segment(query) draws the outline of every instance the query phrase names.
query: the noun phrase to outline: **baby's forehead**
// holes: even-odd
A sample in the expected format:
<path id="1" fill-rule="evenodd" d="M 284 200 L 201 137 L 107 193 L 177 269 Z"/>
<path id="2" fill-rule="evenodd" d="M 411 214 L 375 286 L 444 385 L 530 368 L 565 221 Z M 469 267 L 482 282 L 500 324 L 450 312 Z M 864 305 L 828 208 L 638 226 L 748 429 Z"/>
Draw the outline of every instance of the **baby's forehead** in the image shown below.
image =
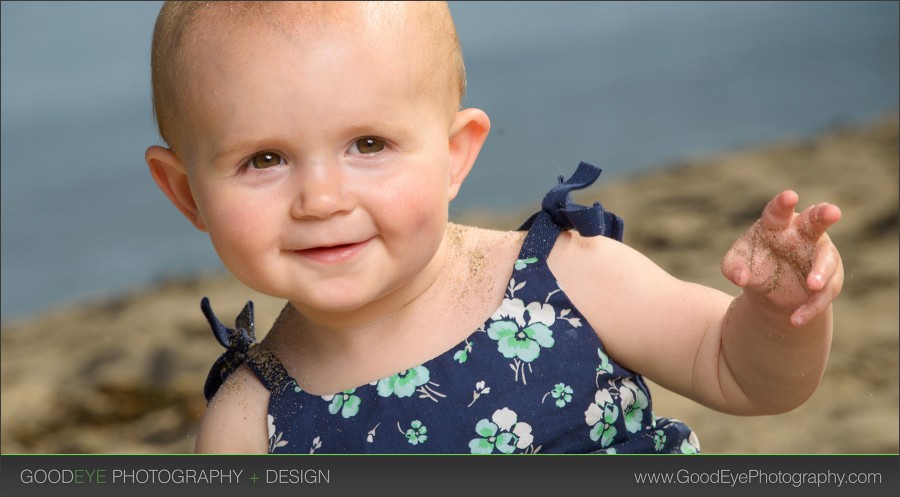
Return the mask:
<path id="1" fill-rule="evenodd" d="M 254 36 L 274 34 L 285 43 L 270 46 L 266 49 L 282 52 L 287 56 L 302 59 L 310 53 L 305 49 L 318 42 L 328 44 L 332 40 L 355 45 L 364 53 L 376 54 L 402 51 L 405 59 L 421 70 L 420 78 L 448 74 L 450 81 L 460 79 L 452 75 L 458 65 L 453 63 L 453 53 L 457 48 L 455 34 L 449 14 L 443 16 L 435 7 L 446 4 L 431 2 L 234 2 L 213 2 L 211 6 L 197 12 L 197 16 L 187 29 L 182 47 L 181 70 L 189 74 L 193 68 L 206 65 L 213 59 L 221 63 L 231 57 L 232 52 L 221 50 L 226 43 L 233 50 L 256 50 Z M 442 21 L 450 21 L 449 31 L 453 34 L 446 37 L 447 29 L 437 28 Z"/>
<path id="2" fill-rule="evenodd" d="M 196 12 L 196 18 L 191 24 L 188 35 L 202 38 L 219 33 L 227 32 L 229 27 L 236 25 L 249 25 L 296 35 L 320 35 L 352 31 L 386 39 L 392 35 L 412 29 L 427 29 L 435 23 L 432 2 L 210 2 Z"/>
<path id="3" fill-rule="evenodd" d="M 192 79 L 195 69 L 214 66 L 221 74 L 241 69 L 231 64 L 239 53 L 255 53 L 255 58 L 266 55 L 301 61 L 310 57 L 319 57 L 331 47 L 339 45 L 356 47 L 360 56 L 373 57 L 390 54 L 407 62 L 407 68 L 416 68 L 410 73 L 419 78 L 429 78 L 440 71 L 436 65 L 447 60 L 445 54 L 452 51 L 452 47 L 442 45 L 438 35 L 426 28 L 434 21 L 426 23 L 430 3 L 410 2 L 234 2 L 214 2 L 211 7 L 200 10 L 187 30 L 182 49 L 181 68 L 183 76 Z M 279 42 L 261 44 L 256 42 L 263 38 Z"/>
<path id="4" fill-rule="evenodd" d="M 328 52 L 329 47 L 357 47 L 359 56 L 368 58 L 386 56 L 406 63 L 405 70 L 397 72 L 411 78 L 413 91 L 426 93 L 451 115 L 457 110 L 465 92 L 465 72 L 453 23 L 446 2 L 176 2 L 158 22 L 154 37 L 155 48 L 154 69 L 154 107 L 163 137 L 169 143 L 185 141 L 179 135 L 191 132 L 193 114 L 202 106 L 205 78 L 229 78 L 243 69 L 237 65 L 242 61 L 268 57 L 275 64 L 290 60 L 301 62 Z M 263 44 L 253 43 L 257 37 L 266 40 Z M 277 60 L 282 54 L 290 59 Z"/>
<path id="5" fill-rule="evenodd" d="M 408 62 L 419 61 L 415 64 L 422 72 L 421 76 L 428 78 L 437 77 L 450 83 L 453 88 L 464 78 L 455 31 L 447 6 L 442 2 L 209 2 L 205 8 L 200 9 L 187 27 L 182 47 L 181 70 L 187 73 L 214 57 L 220 61 L 230 55 L 221 51 L 221 43 L 232 36 L 238 36 L 237 50 L 245 43 L 247 50 L 253 50 L 254 29 L 259 33 L 271 32 L 289 41 L 281 48 L 302 46 L 306 41 L 319 41 L 337 38 L 344 42 L 351 42 L 372 53 L 390 50 L 399 46 Z M 292 56 L 303 57 L 305 50 L 293 50 Z M 458 94 L 457 105 L 463 94 L 450 88 L 445 89 Z"/>

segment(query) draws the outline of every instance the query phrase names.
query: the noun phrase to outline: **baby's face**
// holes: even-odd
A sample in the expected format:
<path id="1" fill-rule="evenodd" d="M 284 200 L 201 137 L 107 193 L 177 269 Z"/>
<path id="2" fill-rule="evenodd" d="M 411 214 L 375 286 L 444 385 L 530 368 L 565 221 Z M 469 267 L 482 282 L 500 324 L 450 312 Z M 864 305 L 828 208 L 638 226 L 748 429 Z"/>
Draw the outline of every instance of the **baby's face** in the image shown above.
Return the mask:
<path id="1" fill-rule="evenodd" d="M 409 285 L 416 285 L 420 276 L 434 271 L 447 219 L 448 204 L 457 191 L 448 174 L 449 132 L 455 114 L 446 108 L 446 98 L 436 98 L 426 71 L 426 54 L 418 52 L 414 23 L 404 27 L 379 25 L 377 19 L 358 29 L 326 29 L 316 34 L 263 22 L 232 23 L 225 29 L 201 29 L 193 38 L 197 44 L 186 52 L 196 63 L 188 75 L 191 86 L 186 95 L 183 148 L 177 152 L 187 166 L 190 185 L 202 222 L 225 266 L 247 285 L 263 293 L 285 298 L 302 308 L 336 311 L 354 310 Z"/>

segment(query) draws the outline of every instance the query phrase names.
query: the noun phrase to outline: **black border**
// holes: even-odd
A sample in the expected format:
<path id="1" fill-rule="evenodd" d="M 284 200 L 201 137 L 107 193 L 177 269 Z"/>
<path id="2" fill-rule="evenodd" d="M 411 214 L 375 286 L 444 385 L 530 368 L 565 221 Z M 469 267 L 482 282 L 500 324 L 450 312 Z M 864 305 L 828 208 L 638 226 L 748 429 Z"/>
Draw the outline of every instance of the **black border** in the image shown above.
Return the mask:
<path id="1" fill-rule="evenodd" d="M 733 496 L 781 495 L 814 496 L 896 496 L 900 487 L 900 454 L 840 455 L 492 455 L 485 456 L 451 455 L 410 456 L 396 455 L 105 455 L 0 455 L 0 486 L 3 496 L 189 496 L 342 496 L 346 495 L 385 496 L 598 496 L 602 495 Z M 222 472 L 241 471 L 240 480 L 193 483 L 149 482 L 153 469 L 165 481 L 166 476 L 213 470 Z M 636 483 L 636 473 L 668 473 L 677 478 L 709 481 L 704 483 Z M 24 483 L 23 477 L 36 470 L 36 474 L 71 480 L 79 469 L 83 483 Z M 879 480 L 868 484 L 836 484 L 838 476 L 852 473 Z M 148 479 L 146 483 L 112 481 L 116 470 Z M 831 479 L 831 483 L 794 485 L 798 478 L 811 474 Z M 98 474 L 102 471 L 105 483 L 87 483 L 88 471 Z M 730 483 L 745 475 L 755 481 Z M 782 481 L 763 483 L 763 477 Z M 284 482 L 272 482 L 278 476 L 284 477 Z"/>

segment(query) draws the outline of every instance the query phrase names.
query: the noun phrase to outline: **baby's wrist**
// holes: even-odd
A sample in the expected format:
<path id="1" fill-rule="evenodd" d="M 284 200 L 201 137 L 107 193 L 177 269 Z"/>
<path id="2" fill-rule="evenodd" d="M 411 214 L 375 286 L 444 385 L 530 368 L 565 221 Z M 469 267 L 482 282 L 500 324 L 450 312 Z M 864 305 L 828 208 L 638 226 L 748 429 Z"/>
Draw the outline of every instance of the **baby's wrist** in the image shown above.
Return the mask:
<path id="1" fill-rule="evenodd" d="M 796 307 L 783 305 L 779 305 L 767 297 L 765 293 L 744 289 L 740 295 L 735 298 L 734 305 L 743 305 L 747 311 L 759 321 L 769 324 L 779 326 L 791 326 L 791 317 L 796 309 Z"/>

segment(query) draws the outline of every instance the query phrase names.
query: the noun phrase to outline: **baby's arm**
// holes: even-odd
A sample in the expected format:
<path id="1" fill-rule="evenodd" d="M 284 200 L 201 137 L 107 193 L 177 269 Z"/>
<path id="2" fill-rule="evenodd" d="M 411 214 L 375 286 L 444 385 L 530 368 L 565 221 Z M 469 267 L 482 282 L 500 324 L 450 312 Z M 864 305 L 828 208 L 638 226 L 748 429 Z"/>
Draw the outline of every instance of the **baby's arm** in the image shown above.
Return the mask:
<path id="1" fill-rule="evenodd" d="M 766 206 L 761 217 L 732 247 L 722 262 L 722 273 L 742 289 L 742 295 L 735 299 L 723 323 L 722 340 L 723 359 L 737 384 L 750 399 L 771 396 L 770 406 L 777 411 L 790 409 L 805 401 L 814 391 L 824 370 L 830 348 L 832 329 L 832 302 L 840 292 L 844 276 L 840 255 L 825 231 L 840 219 L 842 213 L 835 205 L 825 203 L 812 206 L 798 214 L 793 211 L 799 199 L 795 192 L 785 191 L 778 195 Z M 767 367 L 774 367 L 774 372 L 763 372 Z"/>
<path id="2" fill-rule="evenodd" d="M 231 454 L 268 453 L 267 421 L 269 392 L 256 378 L 246 365 L 237 369 L 224 383 L 210 402 L 199 428 L 195 449 L 196 453 L 227 453 Z"/>
<path id="3" fill-rule="evenodd" d="M 723 262 L 723 272 L 744 290 L 736 299 L 715 289 L 675 279 L 641 254 L 624 245 L 601 237 L 584 238 L 574 234 L 563 234 L 549 261 L 561 284 L 598 333 L 610 356 L 626 367 L 644 375 L 667 388 L 720 411 L 736 414 L 770 414 L 787 411 L 803 403 L 817 387 L 826 363 L 831 339 L 831 301 L 838 295 L 844 277 L 839 255 L 823 231 L 840 218 L 840 211 L 830 203 L 815 206 L 798 215 L 792 212 L 797 199 L 793 192 L 783 192 L 767 206 L 761 219 L 736 243 Z M 791 320 L 791 316 L 804 319 L 801 327 Z"/>

